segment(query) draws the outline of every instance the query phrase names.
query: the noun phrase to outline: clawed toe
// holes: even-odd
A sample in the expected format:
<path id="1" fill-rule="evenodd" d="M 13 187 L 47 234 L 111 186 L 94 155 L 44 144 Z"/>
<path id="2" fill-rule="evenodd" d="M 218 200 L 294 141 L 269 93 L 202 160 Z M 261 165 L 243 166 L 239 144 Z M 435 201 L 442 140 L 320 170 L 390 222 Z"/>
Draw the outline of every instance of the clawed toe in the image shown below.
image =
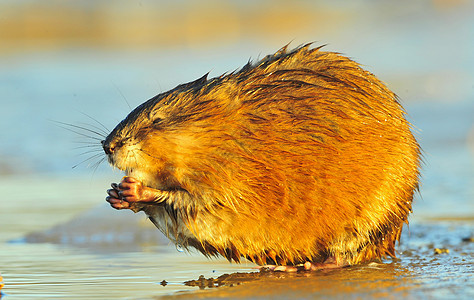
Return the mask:
<path id="1" fill-rule="evenodd" d="M 118 209 L 126 209 L 130 208 L 130 203 L 126 201 L 116 198 L 109 196 L 105 198 L 107 199 L 106 200 L 113 208 Z"/>
<path id="2" fill-rule="evenodd" d="M 279 265 L 281 266 L 273 265 L 268 265 L 257 267 L 262 271 L 286 272 L 290 273 L 304 271 L 312 271 L 332 269 L 338 268 L 342 268 L 348 266 L 347 264 L 338 264 L 334 262 L 330 259 L 329 259 L 323 263 L 313 263 L 308 261 L 303 264 L 300 264 L 292 266 L 287 266 Z"/>
<path id="3" fill-rule="evenodd" d="M 286 266 L 278 265 L 280 266 L 274 265 L 264 265 L 266 266 L 261 266 L 257 268 L 261 271 L 286 272 L 291 273 L 294 273 L 292 272 L 297 272 L 302 270 L 301 265 L 293 266 Z"/>

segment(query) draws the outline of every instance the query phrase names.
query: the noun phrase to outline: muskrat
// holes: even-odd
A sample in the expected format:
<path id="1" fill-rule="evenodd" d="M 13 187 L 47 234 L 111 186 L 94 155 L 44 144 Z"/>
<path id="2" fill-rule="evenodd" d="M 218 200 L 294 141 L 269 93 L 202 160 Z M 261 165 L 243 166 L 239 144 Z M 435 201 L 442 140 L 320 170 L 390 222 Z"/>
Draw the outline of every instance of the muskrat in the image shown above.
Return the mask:
<path id="1" fill-rule="evenodd" d="M 207 256 L 223 256 L 230 261 L 240 262 L 243 257 L 261 265 L 302 266 L 307 269 L 329 266 L 346 266 L 395 256 L 395 244 L 407 219 L 419 180 L 420 150 L 395 94 L 372 74 L 364 70 L 355 62 L 337 53 L 323 51 L 308 44 L 291 51 L 285 48 L 254 63 L 250 62 L 238 71 L 210 79 L 206 76 L 153 97 L 135 109 L 101 142 L 111 165 L 126 172 L 121 184 L 112 184 L 107 200 L 113 208 L 145 212 L 153 223 L 175 243 L 187 248 L 194 247 Z"/>

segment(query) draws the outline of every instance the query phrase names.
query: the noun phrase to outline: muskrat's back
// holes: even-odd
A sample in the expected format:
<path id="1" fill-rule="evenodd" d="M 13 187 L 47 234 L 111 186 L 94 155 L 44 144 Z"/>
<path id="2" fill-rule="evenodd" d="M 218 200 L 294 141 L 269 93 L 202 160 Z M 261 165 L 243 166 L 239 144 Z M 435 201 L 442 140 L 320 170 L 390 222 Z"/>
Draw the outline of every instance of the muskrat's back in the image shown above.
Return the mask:
<path id="1" fill-rule="evenodd" d="M 108 137 L 108 141 L 121 140 L 133 144 L 135 148 L 112 159 L 112 163 L 151 188 L 164 191 L 186 191 L 178 196 L 153 204 L 137 204 L 134 210 L 144 210 L 169 237 L 184 246 L 193 246 L 208 255 L 221 254 L 238 262 L 242 256 L 261 264 L 295 264 L 307 261 L 322 262 L 332 258 L 339 264 L 353 264 L 387 256 L 395 256 L 394 245 L 410 212 L 413 195 L 418 185 L 419 149 L 395 95 L 373 75 L 351 60 L 338 54 L 311 49 L 306 46 L 287 53 L 285 49 L 254 64 L 249 64 L 237 72 L 209 80 L 204 77 L 151 99 L 133 111 Z"/>

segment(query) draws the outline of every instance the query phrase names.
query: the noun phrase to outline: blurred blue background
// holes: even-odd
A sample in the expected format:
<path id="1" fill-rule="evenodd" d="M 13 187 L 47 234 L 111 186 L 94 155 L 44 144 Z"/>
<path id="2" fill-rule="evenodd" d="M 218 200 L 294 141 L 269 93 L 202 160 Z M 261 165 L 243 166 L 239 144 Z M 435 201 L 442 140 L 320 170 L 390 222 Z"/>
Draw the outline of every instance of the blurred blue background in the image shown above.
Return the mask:
<path id="1" fill-rule="evenodd" d="M 54 120 L 82 126 L 99 126 L 90 116 L 111 129 L 134 107 L 156 94 L 197 78 L 209 71 L 211 77 L 237 69 L 251 59 L 255 60 L 273 52 L 288 43 L 293 47 L 309 42 L 319 45 L 326 44 L 325 50 L 340 52 L 352 58 L 374 73 L 399 95 L 425 151 L 425 162 L 421 204 L 428 202 L 425 208 L 444 213 L 473 215 L 474 36 L 474 2 L 466 0 L 374 1 L 187 1 L 4 1 L 0 2 L 0 176 L 36 175 L 60 177 L 116 178 L 120 175 L 112 172 L 105 161 L 95 172 L 92 167 L 100 158 L 92 159 L 72 168 L 91 156 L 84 148 L 76 149 L 84 142 L 97 142 L 63 129 Z M 439 199 L 433 207 L 431 196 Z"/>

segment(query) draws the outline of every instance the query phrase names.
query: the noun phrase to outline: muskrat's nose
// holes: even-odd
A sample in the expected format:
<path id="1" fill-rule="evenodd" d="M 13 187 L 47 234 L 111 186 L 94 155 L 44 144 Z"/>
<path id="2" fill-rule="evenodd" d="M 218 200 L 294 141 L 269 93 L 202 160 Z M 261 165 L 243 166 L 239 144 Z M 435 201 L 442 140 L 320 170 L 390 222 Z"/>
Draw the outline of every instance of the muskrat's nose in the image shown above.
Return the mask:
<path id="1" fill-rule="evenodd" d="M 110 142 L 106 142 L 106 140 L 102 140 L 101 143 L 104 150 L 107 155 L 109 155 L 113 153 L 114 152 L 114 148 L 115 148 Z"/>

